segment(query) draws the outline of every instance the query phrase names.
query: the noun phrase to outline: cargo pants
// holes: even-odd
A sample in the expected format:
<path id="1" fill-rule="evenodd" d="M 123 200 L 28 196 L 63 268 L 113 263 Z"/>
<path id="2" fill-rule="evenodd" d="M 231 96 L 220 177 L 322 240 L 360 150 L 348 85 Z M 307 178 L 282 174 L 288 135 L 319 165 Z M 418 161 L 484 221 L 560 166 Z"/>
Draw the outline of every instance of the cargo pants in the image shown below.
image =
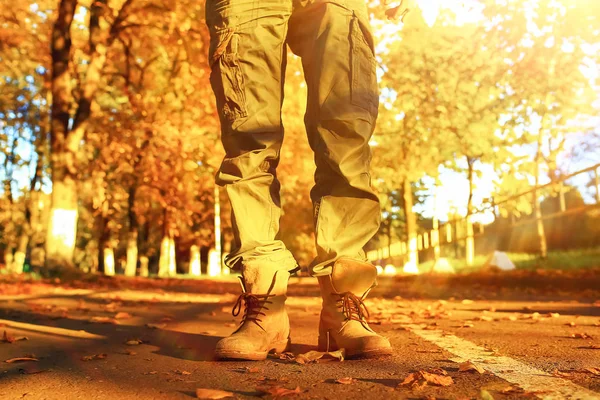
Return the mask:
<path id="1" fill-rule="evenodd" d="M 369 142 L 377 119 L 378 95 L 374 49 L 365 0 L 206 0 L 206 19 L 210 34 L 209 60 L 211 67 L 211 85 L 215 95 L 221 124 L 222 141 L 226 154 L 217 174 L 217 183 L 226 188 L 232 207 L 232 219 L 235 241 L 232 252 L 225 263 L 236 271 L 268 264 L 292 270 L 297 264 L 292 255 L 278 238 L 281 211 L 280 186 L 276 172 L 284 135 L 281 117 L 287 46 L 301 58 L 308 91 L 305 127 L 316 165 L 315 184 L 311 191 L 313 205 L 317 256 L 310 266 L 312 276 L 330 275 L 333 262 L 342 256 L 365 260 L 363 248 L 378 230 L 380 219 L 379 201 L 371 186 L 369 169 L 370 157 Z"/>

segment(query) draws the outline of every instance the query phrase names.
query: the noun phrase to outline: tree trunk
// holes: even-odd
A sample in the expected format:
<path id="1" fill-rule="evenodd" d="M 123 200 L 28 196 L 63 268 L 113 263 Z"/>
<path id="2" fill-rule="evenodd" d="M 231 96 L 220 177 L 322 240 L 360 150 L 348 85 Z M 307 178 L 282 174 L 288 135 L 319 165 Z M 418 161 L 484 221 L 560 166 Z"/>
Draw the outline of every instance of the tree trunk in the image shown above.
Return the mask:
<path id="1" fill-rule="evenodd" d="M 103 250 L 103 252 L 104 274 L 108 276 L 114 276 L 115 274 L 115 266 L 114 251 L 111 246 L 106 246 Z"/>
<path id="2" fill-rule="evenodd" d="M 141 256 L 140 259 L 140 271 L 139 276 L 143 277 L 147 277 L 149 273 L 148 270 L 148 268 L 149 260 L 147 256 Z"/>
<path id="3" fill-rule="evenodd" d="M 472 266 L 474 261 L 474 235 L 472 219 L 473 209 L 474 180 L 474 167 L 475 159 L 467 157 L 468 169 L 469 193 L 468 201 L 467 205 L 466 228 L 465 254 L 466 258 L 466 262 L 467 266 Z"/>
<path id="4" fill-rule="evenodd" d="M 53 180 L 53 188 L 51 196 L 51 206 L 46 243 L 46 266 L 50 269 L 74 268 L 73 257 L 76 239 L 78 212 L 77 207 L 77 197 L 76 184 L 75 180 L 70 177 L 66 177 L 61 180 Z"/>
<path id="5" fill-rule="evenodd" d="M 165 208 L 163 216 L 163 237 L 160 250 L 158 277 L 165 277 L 175 275 L 176 270 L 175 259 L 175 250 L 174 241 L 170 227 L 168 208 Z"/>
<path id="6" fill-rule="evenodd" d="M 406 219 L 406 235 L 408 239 L 408 260 L 404 267 L 404 272 L 413 273 L 418 273 L 418 253 L 417 228 L 416 217 L 413 210 L 413 197 L 411 183 L 408 179 L 405 179 L 403 183 L 403 195 L 404 211 Z"/>
<path id="7" fill-rule="evenodd" d="M 539 185 L 540 175 L 540 168 L 542 160 L 543 128 L 543 118 L 542 121 L 542 127 L 538 135 L 538 143 L 535 161 L 535 187 L 533 193 L 533 202 L 539 246 L 539 253 L 540 257 L 545 259 L 547 256 L 547 242 L 542 217 L 541 205 L 537 189 Z"/>
<path id="8" fill-rule="evenodd" d="M 69 136 L 69 126 L 71 118 L 72 79 L 69 67 L 71 47 L 71 35 L 70 30 L 77 4 L 77 0 L 60 0 L 58 16 L 53 27 L 51 42 L 52 66 L 52 77 L 51 88 L 52 92 L 51 125 L 51 155 L 52 183 L 53 187 L 51 199 L 52 202 L 46 244 L 46 266 L 50 269 L 74 268 L 73 259 L 77 221 L 77 210 L 76 169 L 73 164 L 76 155 L 72 150 L 73 145 L 78 146 L 79 142 L 73 143 Z"/>
<path id="9" fill-rule="evenodd" d="M 134 231 L 130 230 L 127 245 L 127 258 L 125 270 L 125 276 L 135 276 L 137 267 L 138 249 L 137 243 L 138 237 L 138 232 L 136 228 Z"/>
<path id="10" fill-rule="evenodd" d="M 200 250 L 199 246 L 195 245 L 192 245 L 190 251 L 190 260 L 189 275 L 197 277 L 201 276 L 201 265 Z"/>
<path id="11" fill-rule="evenodd" d="M 125 270 L 125 276 L 134 276 L 136 275 L 138 252 L 138 225 L 137 218 L 134 211 L 135 193 L 136 192 L 134 186 L 129 190 L 128 207 L 128 211 L 129 227 L 127 247 L 127 258 Z"/>
<path id="12" fill-rule="evenodd" d="M 23 231 L 19 237 L 18 242 L 17 250 L 14 255 L 12 269 L 14 273 L 21 274 L 23 271 L 24 263 L 26 256 L 27 248 L 29 241 L 28 227 L 24 227 Z"/>

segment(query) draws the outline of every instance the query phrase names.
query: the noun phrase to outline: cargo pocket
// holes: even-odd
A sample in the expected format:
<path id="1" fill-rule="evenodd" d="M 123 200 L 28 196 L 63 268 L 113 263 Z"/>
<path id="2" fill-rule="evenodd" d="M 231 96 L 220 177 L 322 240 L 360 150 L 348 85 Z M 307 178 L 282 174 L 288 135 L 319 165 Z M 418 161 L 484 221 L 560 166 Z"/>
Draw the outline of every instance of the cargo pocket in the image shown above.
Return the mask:
<path id="1" fill-rule="evenodd" d="M 367 41 L 368 33 L 364 31 L 358 18 L 354 15 L 351 21 L 351 72 L 352 78 L 351 95 L 353 104 L 371 111 L 376 110 L 378 106 L 378 88 L 376 74 L 376 63 L 373 45 Z"/>
<path id="2" fill-rule="evenodd" d="M 238 46 L 239 36 L 235 34 L 233 30 L 228 29 L 216 33 L 211 41 L 210 56 L 211 74 L 210 79 L 212 87 L 216 97 L 218 110 L 223 119 L 231 122 L 247 116 L 244 76 L 238 58 Z"/>

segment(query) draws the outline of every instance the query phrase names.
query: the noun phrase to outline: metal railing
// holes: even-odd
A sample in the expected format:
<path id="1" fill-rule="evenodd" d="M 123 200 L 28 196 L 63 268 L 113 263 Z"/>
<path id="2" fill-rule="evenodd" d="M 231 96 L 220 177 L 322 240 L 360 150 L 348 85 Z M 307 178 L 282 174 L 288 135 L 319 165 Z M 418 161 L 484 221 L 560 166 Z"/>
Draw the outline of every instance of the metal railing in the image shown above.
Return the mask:
<path id="1" fill-rule="evenodd" d="M 465 260 L 467 265 L 473 265 L 475 243 L 475 239 L 485 235 L 486 225 L 473 223 L 473 216 L 491 211 L 496 216 L 500 207 L 509 208 L 511 203 L 515 203 L 526 196 L 536 196 L 531 199 L 532 211 L 536 206 L 534 202 L 539 202 L 545 192 L 550 189 L 559 196 L 560 211 L 545 214 L 532 212 L 527 217 L 512 221 L 505 229 L 513 229 L 520 226 L 535 223 L 539 224 L 547 220 L 572 215 L 584 213 L 592 209 L 600 208 L 600 163 L 544 184 L 505 198 L 499 201 L 489 200 L 473 210 L 470 215 L 440 223 L 434 217 L 433 224 L 433 229 L 422 231 L 411 241 L 407 240 L 399 241 L 377 249 L 367 252 L 367 258 L 373 262 L 383 261 L 394 257 L 409 257 L 411 252 L 420 252 L 432 249 L 434 257 L 437 261 L 441 254 L 440 247 L 455 244 L 465 244 Z M 593 185 L 595 189 L 595 202 L 572 208 L 567 208 L 564 186 L 565 182 L 577 176 L 589 173 L 593 173 Z"/>

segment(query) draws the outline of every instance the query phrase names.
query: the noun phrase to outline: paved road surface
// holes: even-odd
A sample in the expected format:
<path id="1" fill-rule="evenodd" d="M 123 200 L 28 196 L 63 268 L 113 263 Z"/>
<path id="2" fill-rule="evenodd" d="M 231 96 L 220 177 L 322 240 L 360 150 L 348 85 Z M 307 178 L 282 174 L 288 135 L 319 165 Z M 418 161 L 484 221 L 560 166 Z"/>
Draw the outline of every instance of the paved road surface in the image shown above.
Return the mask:
<path id="1" fill-rule="evenodd" d="M 408 300 L 401 298 L 373 298 L 368 302 L 375 328 L 390 339 L 395 350 L 393 357 L 381 360 L 330 362 L 301 365 L 294 361 L 273 357 L 264 362 L 214 362 L 211 350 L 219 339 L 234 330 L 236 322 L 229 312 L 236 298 L 236 293 L 193 294 L 153 289 L 133 290 L 108 288 L 89 290 L 45 286 L 25 294 L 0 295 L 0 315 L 9 340 L 27 335 L 28 340 L 0 344 L 0 399 L 194 399 L 197 387 L 232 391 L 236 398 L 270 398 L 277 388 L 300 389 L 288 398 L 337 399 L 474 399 L 571 398 L 600 399 L 600 304 L 594 301 L 547 301 L 447 299 Z M 300 296 L 302 290 L 295 290 L 288 301 L 294 342 L 291 352 L 297 354 L 315 350 L 320 300 L 312 295 Z M 411 374 L 419 371 L 446 373 L 454 382 L 448 386 L 400 385 Z M 459 371 L 459 366 L 467 362 L 484 369 L 484 373 Z M 10 358 L 35 355 L 37 362 L 4 363 Z M 349 384 L 336 383 L 340 378 L 354 378 Z M 107 357 L 84 361 L 85 356 L 103 355 Z M 82 330 L 98 338 L 83 338 Z"/>

